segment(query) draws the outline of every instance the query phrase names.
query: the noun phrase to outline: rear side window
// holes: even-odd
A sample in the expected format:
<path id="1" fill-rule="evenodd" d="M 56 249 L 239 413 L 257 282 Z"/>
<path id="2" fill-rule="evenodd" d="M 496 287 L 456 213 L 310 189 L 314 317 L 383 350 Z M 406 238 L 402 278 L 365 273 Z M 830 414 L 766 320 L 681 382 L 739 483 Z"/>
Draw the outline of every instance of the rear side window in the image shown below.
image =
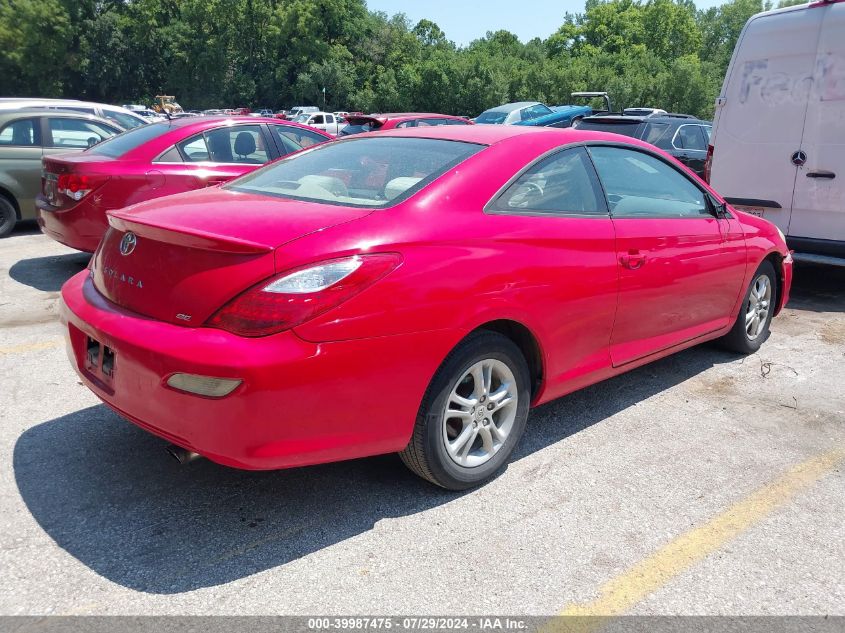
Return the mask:
<path id="1" fill-rule="evenodd" d="M 670 145 L 668 137 L 671 126 L 669 123 L 647 123 L 643 132 L 642 140 L 648 143 L 661 147 Z"/>
<path id="2" fill-rule="evenodd" d="M 629 217 L 640 218 L 674 218 L 710 216 L 708 203 L 703 192 L 680 172 L 657 158 L 646 153 L 617 147 L 597 146 L 589 149 L 594 164 L 606 192 L 612 216 L 619 218 Z"/>
<path id="3" fill-rule="evenodd" d="M 50 117 L 47 122 L 52 137 L 50 146 L 59 148 L 84 149 L 89 147 L 115 135 L 117 131 L 92 120 L 57 117 Z"/>
<path id="4" fill-rule="evenodd" d="M 684 149 L 698 151 L 707 151 L 707 142 L 702 131 L 702 126 L 698 125 L 681 125 L 677 131 L 673 140 L 674 147 L 677 149 Z"/>
<path id="5" fill-rule="evenodd" d="M 263 164 L 269 160 L 260 127 L 256 125 L 238 125 L 209 130 L 189 138 L 176 145 L 186 162 L 209 162 L 235 164 Z"/>
<path id="6" fill-rule="evenodd" d="M 276 139 L 282 156 L 329 140 L 317 133 L 307 129 L 284 125 L 269 125 Z"/>
<path id="7" fill-rule="evenodd" d="M 40 131 L 37 118 L 17 120 L 7 124 L 0 129 L 0 145 L 5 146 L 40 146 L 41 142 L 40 135 Z"/>
<path id="8" fill-rule="evenodd" d="M 340 142 L 324 144 L 270 165 L 231 182 L 223 187 L 239 191 L 276 197 L 354 207 L 375 208 L 388 207 L 408 197 L 453 167 L 482 149 L 483 145 L 436 139 L 390 137 L 366 135 Z M 297 209 L 286 205 L 280 205 L 280 212 L 285 209 Z"/>
<path id="9" fill-rule="evenodd" d="M 559 152 L 535 164 L 508 187 L 489 207 L 491 211 L 510 214 L 575 215 L 598 215 L 607 216 L 608 211 L 595 174 L 586 152 L 583 148 L 574 148 Z"/>
<path id="10" fill-rule="evenodd" d="M 520 117 L 522 121 L 531 120 L 552 113 L 552 111 L 543 105 L 535 105 L 523 109 L 520 113 Z"/>
<path id="11" fill-rule="evenodd" d="M 165 122 L 161 122 L 137 127 L 112 138 L 90 149 L 88 153 L 118 158 L 148 142 L 166 133 L 172 129 L 169 124 Z"/>
<path id="12" fill-rule="evenodd" d="M 468 125 L 469 123 L 468 121 L 460 119 L 447 119 L 446 118 L 445 123 L 449 125 Z"/>

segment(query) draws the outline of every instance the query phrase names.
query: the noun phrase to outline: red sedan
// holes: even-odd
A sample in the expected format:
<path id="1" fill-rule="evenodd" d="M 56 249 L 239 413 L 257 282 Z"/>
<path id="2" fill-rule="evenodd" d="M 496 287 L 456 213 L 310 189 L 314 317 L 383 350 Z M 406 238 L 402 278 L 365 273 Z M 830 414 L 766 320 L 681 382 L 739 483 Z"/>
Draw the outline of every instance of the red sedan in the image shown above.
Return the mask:
<path id="1" fill-rule="evenodd" d="M 82 251 L 93 252 L 108 227 L 106 212 L 150 199 L 217 184 L 246 173 L 269 161 L 332 138 L 319 130 L 268 118 L 248 118 L 238 119 L 203 117 L 179 119 L 138 127 L 79 153 L 45 157 L 43 161 L 42 193 L 37 199 L 38 221 L 44 233 L 63 244 Z"/>
<path id="2" fill-rule="evenodd" d="M 463 489 L 488 479 L 504 465 L 523 432 L 530 407 L 712 338 L 739 352 L 752 353 L 768 338 L 770 321 L 788 300 L 793 264 L 782 235 L 771 222 L 735 211 L 690 171 L 656 148 L 631 138 L 579 130 L 501 126 L 444 126 L 357 136 L 313 148 L 216 188 L 155 200 L 109 214 L 110 227 L 88 270 L 70 279 L 62 290 L 70 360 L 87 386 L 117 412 L 176 445 L 174 452 L 183 459 L 199 454 L 225 465 L 249 469 L 276 469 L 397 451 L 413 471 L 444 488 Z"/>
<path id="3" fill-rule="evenodd" d="M 433 113 L 393 113 L 364 115 L 359 113 L 345 116 L 347 125 L 341 129 L 338 135 L 340 137 L 372 131 L 386 131 L 392 129 L 399 129 L 411 127 L 425 127 L 447 125 L 472 125 L 473 123 L 466 118 L 455 116 Z"/>

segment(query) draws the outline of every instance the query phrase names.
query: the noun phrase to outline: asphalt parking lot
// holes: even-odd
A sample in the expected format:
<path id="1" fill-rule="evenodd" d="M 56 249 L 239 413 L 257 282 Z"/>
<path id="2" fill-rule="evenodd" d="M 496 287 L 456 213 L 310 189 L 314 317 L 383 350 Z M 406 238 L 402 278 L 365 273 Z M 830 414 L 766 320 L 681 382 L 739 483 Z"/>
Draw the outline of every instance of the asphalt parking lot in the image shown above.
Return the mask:
<path id="1" fill-rule="evenodd" d="M 539 408 L 531 414 L 526 434 L 508 470 L 488 485 L 464 494 L 444 492 L 416 478 L 393 456 L 279 472 L 242 473 L 202 461 L 180 466 L 164 452 L 165 443 L 112 414 L 78 381 L 67 360 L 56 308 L 61 284 L 87 265 L 87 258 L 44 237 L 30 224 L 0 242 L 0 565 L 0 614 L 551 614 L 562 613 L 709 614 L 845 614 L 845 270 L 799 266 L 790 306 L 773 324 L 773 335 L 758 354 L 743 359 L 708 345 L 695 348 Z M 350 408 L 350 423 L 366 423 L 366 401 Z"/>

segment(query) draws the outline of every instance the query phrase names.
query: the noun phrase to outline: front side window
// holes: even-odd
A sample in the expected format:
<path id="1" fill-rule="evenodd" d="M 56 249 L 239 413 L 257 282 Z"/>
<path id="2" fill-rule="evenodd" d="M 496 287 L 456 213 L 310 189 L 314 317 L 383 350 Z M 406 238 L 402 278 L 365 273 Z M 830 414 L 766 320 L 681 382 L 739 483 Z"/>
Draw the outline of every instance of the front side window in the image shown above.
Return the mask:
<path id="1" fill-rule="evenodd" d="M 328 139 L 314 131 L 302 128 L 285 125 L 271 125 L 270 128 L 275 136 L 277 143 L 280 147 L 281 154 L 284 155 L 321 143 L 326 142 Z"/>
<path id="2" fill-rule="evenodd" d="M 588 149 L 605 190 L 612 215 L 618 218 L 630 217 L 661 218 L 700 217 L 710 215 L 708 203 L 704 193 L 679 171 L 650 154 L 618 147 L 595 146 Z"/>
<path id="3" fill-rule="evenodd" d="M 89 120 L 58 117 L 49 117 L 48 124 L 52 139 L 51 147 L 78 149 L 84 149 L 92 146 L 115 135 L 118 131 L 106 127 L 98 122 Z"/>
<path id="4" fill-rule="evenodd" d="M 209 130 L 189 138 L 176 145 L 186 162 L 207 162 L 237 164 L 265 164 L 269 159 L 259 125 L 235 125 Z"/>
<path id="5" fill-rule="evenodd" d="M 314 115 L 311 120 L 311 124 L 320 125 L 324 123 L 324 119 L 323 115 Z"/>
<path id="6" fill-rule="evenodd" d="M 581 148 L 574 148 L 559 152 L 535 164 L 510 185 L 493 203 L 490 208 L 493 212 L 553 215 L 607 215 L 607 208 L 603 198 L 593 169 L 585 150 Z"/>
<path id="7" fill-rule="evenodd" d="M 270 165 L 229 183 L 226 187 L 234 190 L 289 199 L 327 203 L 345 206 L 375 208 L 386 207 L 405 199 L 456 165 L 483 149 L 483 145 L 435 139 L 365 136 L 339 142 L 322 145 Z"/>
<path id="8" fill-rule="evenodd" d="M 36 146 L 40 145 L 40 137 L 37 118 L 16 120 L 0 128 L 0 145 L 7 146 Z"/>

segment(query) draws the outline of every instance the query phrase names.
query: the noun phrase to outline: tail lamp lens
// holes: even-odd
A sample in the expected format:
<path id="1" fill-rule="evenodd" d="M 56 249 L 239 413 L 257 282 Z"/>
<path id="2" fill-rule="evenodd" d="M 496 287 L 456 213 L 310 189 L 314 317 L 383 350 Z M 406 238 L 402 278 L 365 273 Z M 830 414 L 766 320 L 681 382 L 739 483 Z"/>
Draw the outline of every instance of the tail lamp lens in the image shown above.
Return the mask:
<path id="1" fill-rule="evenodd" d="M 397 253 L 381 253 L 361 255 L 321 262 L 283 273 L 269 282 L 265 281 L 249 289 L 232 300 L 209 319 L 205 325 L 249 337 L 260 337 L 290 329 L 322 314 L 358 294 L 399 266 L 403 258 Z"/>
<path id="2" fill-rule="evenodd" d="M 104 181 L 101 179 L 96 179 L 90 175 L 70 173 L 71 174 L 62 174 L 58 176 L 57 186 L 58 192 L 76 201 L 80 200 L 90 193 Z"/>

